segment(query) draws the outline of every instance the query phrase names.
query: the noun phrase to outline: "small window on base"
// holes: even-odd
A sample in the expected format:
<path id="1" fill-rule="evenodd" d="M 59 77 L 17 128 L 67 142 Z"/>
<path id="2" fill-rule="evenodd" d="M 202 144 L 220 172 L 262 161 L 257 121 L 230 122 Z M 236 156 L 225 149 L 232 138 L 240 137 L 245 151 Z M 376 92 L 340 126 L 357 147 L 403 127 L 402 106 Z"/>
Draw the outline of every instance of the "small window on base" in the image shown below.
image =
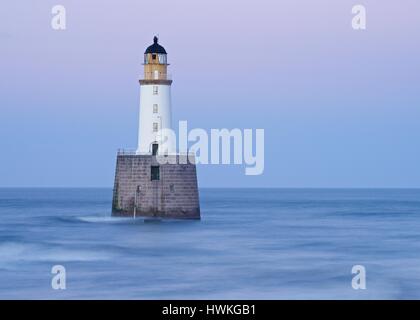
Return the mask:
<path id="1" fill-rule="evenodd" d="M 151 178 L 152 182 L 154 180 L 160 180 L 160 170 L 159 166 L 151 166 Z"/>

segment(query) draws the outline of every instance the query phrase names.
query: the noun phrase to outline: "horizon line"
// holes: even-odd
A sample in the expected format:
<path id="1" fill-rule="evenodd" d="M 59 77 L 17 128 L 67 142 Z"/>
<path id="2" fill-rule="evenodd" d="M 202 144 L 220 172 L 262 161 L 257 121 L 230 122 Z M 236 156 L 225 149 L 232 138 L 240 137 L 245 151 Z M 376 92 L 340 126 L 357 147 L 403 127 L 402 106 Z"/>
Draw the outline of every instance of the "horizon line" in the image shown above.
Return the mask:
<path id="1" fill-rule="evenodd" d="M 199 189 L 420 189 L 420 186 L 414 187 L 297 187 L 275 186 L 260 186 L 254 187 L 232 186 L 225 187 L 221 186 L 208 186 L 206 187 L 199 187 Z M 100 186 L 78 186 L 80 187 L 74 186 L 0 186 L 0 189 L 110 189 L 112 191 L 113 187 Z"/>

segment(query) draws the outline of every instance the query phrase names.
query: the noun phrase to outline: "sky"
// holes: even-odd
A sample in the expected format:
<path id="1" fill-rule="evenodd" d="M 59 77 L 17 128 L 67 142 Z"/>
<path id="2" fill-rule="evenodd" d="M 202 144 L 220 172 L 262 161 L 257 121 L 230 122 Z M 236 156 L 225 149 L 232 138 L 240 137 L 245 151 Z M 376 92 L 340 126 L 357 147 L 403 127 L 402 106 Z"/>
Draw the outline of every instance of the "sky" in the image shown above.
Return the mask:
<path id="1" fill-rule="evenodd" d="M 46 1 L 2 0 L 0 11 L 0 187 L 113 187 L 117 148 L 134 149 L 137 144 L 139 89 L 138 79 L 142 71 L 143 52 L 156 34 L 167 51 L 173 80 L 172 101 L 174 124 L 186 119 L 190 128 L 265 129 L 265 170 L 261 176 L 246 176 L 243 165 L 199 165 L 198 170 L 199 187 L 301 187 L 318 188 L 420 187 L 420 2 L 416 0 L 386 1 L 362 0 L 261 0 L 257 1 L 239 0 L 79 1 L 74 0 Z M 51 9 L 56 3 L 66 7 L 66 30 L 58 31 L 51 28 Z M 352 6 L 363 4 L 367 11 L 367 30 L 352 29 Z"/>

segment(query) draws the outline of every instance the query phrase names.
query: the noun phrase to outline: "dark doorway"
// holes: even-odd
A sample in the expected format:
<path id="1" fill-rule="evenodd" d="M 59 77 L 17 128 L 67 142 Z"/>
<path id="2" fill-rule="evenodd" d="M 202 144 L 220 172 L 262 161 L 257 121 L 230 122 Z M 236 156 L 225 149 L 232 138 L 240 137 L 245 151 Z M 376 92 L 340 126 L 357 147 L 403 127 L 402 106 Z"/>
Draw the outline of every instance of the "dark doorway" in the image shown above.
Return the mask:
<path id="1" fill-rule="evenodd" d="M 160 178 L 160 173 L 159 166 L 151 166 L 151 178 L 152 182 L 154 180 L 159 180 Z"/>
<path id="2" fill-rule="evenodd" d="M 157 155 L 158 151 L 158 144 L 152 144 L 152 155 L 155 156 Z"/>

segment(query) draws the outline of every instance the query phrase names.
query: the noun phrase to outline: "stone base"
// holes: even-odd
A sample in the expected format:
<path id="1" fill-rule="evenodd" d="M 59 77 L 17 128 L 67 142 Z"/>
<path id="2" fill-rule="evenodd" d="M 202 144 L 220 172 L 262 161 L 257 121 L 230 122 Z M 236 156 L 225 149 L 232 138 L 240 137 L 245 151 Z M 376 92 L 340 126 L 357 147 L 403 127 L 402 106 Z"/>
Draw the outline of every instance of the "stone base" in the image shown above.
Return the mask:
<path id="1" fill-rule="evenodd" d="M 170 218 L 183 219 L 200 219 L 200 211 L 196 169 L 196 165 L 188 161 L 187 156 L 171 155 L 172 159 L 167 160 L 170 163 L 159 164 L 155 156 L 149 155 L 133 155 L 119 154 L 117 157 L 116 170 L 113 194 L 112 213 L 113 216 Z"/>

